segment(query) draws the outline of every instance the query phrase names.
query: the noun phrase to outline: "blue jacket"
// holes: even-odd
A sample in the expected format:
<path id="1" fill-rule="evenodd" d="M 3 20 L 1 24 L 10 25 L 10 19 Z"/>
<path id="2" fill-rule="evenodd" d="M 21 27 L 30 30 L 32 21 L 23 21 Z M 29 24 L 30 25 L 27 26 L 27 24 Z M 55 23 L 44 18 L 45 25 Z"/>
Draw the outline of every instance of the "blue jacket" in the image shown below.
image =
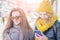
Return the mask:
<path id="1" fill-rule="evenodd" d="M 50 28 L 46 31 L 44 33 L 48 38 L 48 40 L 60 40 L 60 22 L 58 21 L 56 21 L 54 25 L 55 25 L 57 31 L 55 35 L 54 31 L 53 26 L 52 24 L 52 27 Z M 36 30 L 37 30 L 37 29 L 36 28 Z M 56 35 L 56 38 L 55 36 Z M 54 37 L 55 37 L 55 38 L 54 39 Z"/>

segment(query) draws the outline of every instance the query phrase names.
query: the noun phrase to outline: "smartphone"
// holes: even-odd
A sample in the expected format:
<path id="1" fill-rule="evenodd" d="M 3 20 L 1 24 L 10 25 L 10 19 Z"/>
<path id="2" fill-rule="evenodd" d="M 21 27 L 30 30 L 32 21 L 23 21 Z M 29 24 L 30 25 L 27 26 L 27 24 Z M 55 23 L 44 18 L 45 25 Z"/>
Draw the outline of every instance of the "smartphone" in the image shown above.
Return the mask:
<path id="1" fill-rule="evenodd" d="M 35 30 L 35 33 L 39 34 L 41 36 L 42 36 L 42 32 L 41 32 L 37 30 Z M 37 35 L 37 36 L 38 36 L 39 35 Z"/>

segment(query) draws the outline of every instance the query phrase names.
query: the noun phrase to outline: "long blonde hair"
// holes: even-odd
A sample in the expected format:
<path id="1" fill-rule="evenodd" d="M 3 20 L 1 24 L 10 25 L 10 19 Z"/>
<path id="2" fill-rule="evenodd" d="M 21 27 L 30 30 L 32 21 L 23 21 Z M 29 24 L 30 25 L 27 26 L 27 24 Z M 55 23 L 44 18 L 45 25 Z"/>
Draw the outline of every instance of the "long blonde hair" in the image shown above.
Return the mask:
<path id="1" fill-rule="evenodd" d="M 21 12 L 20 13 L 22 17 L 22 21 L 20 25 L 22 25 L 20 27 L 22 30 L 24 34 L 24 40 L 28 40 L 28 35 L 29 29 L 32 34 L 33 32 L 33 31 L 30 27 L 28 23 L 27 19 L 24 12 L 21 8 L 18 8 L 14 9 L 11 11 L 9 16 L 8 19 L 7 23 L 3 32 L 3 36 L 5 32 L 12 27 L 13 27 L 13 21 L 11 19 L 12 13 L 15 11 Z"/>

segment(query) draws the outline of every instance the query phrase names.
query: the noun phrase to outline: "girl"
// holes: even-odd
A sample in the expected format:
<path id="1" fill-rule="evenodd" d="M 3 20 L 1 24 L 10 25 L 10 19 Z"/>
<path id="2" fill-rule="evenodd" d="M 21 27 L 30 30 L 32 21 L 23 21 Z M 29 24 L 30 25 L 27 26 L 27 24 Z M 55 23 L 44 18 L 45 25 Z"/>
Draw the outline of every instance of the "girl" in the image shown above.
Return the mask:
<path id="1" fill-rule="evenodd" d="M 59 37 L 60 39 L 59 33 L 60 35 L 59 29 L 60 31 L 60 22 L 56 20 L 58 20 L 58 18 L 56 15 L 55 16 L 53 11 L 50 3 L 49 0 L 43 0 L 43 2 L 41 3 L 39 8 L 38 9 L 39 16 L 37 21 L 36 24 L 36 30 L 38 30 L 44 33 L 46 37 L 47 35 L 48 39 L 49 40 L 60 40 Z"/>
<path id="2" fill-rule="evenodd" d="M 33 37 L 34 33 L 32 29 L 30 27 L 26 18 L 24 11 L 20 8 L 16 8 L 11 11 L 9 16 L 8 19 L 6 26 L 3 32 L 3 40 L 33 40 Z"/>

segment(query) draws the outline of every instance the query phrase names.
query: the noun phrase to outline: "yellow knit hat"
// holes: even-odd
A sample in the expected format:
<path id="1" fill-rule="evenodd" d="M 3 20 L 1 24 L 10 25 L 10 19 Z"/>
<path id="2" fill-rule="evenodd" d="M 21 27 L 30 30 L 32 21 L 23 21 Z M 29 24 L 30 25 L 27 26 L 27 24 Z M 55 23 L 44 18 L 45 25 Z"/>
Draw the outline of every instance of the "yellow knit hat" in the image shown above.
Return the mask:
<path id="1" fill-rule="evenodd" d="M 43 2 L 42 2 L 37 10 L 37 12 L 47 12 L 51 14 L 53 14 L 53 10 L 49 1 L 50 0 L 43 0 Z"/>

